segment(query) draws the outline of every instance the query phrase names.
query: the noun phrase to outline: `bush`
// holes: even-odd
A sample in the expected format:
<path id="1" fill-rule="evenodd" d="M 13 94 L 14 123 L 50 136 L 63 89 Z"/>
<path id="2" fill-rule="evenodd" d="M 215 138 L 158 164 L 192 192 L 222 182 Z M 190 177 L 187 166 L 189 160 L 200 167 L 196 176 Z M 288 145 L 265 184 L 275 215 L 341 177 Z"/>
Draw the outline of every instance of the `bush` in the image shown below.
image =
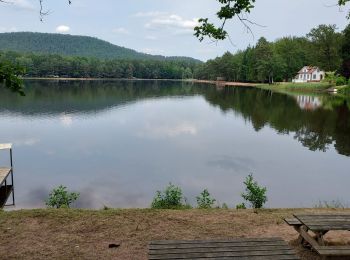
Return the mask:
<path id="1" fill-rule="evenodd" d="M 342 86 L 347 84 L 347 79 L 345 77 L 341 76 L 337 76 L 336 79 L 336 86 Z"/>
<path id="2" fill-rule="evenodd" d="M 184 208 L 189 206 L 185 204 L 185 200 L 183 196 L 181 188 L 176 186 L 171 183 L 169 183 L 169 184 L 164 191 L 157 191 L 155 196 L 152 202 L 151 207 L 155 209 L 179 209 Z"/>
<path id="3" fill-rule="evenodd" d="M 60 185 L 58 188 L 53 189 L 49 196 L 48 201 L 47 199 L 46 204 L 48 207 L 55 208 L 70 208 L 70 205 L 78 199 L 80 194 L 79 193 L 69 192 L 67 191 L 65 186 Z"/>
<path id="4" fill-rule="evenodd" d="M 267 201 L 266 191 L 267 191 L 266 187 L 260 187 L 256 181 L 255 182 L 252 174 L 250 174 L 246 179 L 244 183 L 246 187 L 246 193 L 242 193 L 241 195 L 243 199 L 249 202 L 254 209 L 262 208 L 263 206 Z"/>
<path id="5" fill-rule="evenodd" d="M 244 203 L 243 203 L 236 205 L 236 209 L 246 209 L 246 207 Z"/>
<path id="6" fill-rule="evenodd" d="M 222 209 L 229 209 L 228 205 L 225 203 L 222 204 Z"/>
<path id="7" fill-rule="evenodd" d="M 196 197 L 197 203 L 198 208 L 203 209 L 207 209 L 212 208 L 216 200 L 210 196 L 210 194 L 207 189 L 203 189 L 205 190 L 200 194 L 201 195 Z"/>

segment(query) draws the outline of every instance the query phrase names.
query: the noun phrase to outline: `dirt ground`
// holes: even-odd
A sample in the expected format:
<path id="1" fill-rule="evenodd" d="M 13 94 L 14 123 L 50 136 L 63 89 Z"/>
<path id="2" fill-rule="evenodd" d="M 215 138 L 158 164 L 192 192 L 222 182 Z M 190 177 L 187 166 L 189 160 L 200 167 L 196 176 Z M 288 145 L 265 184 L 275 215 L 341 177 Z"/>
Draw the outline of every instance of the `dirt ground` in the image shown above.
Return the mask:
<path id="1" fill-rule="evenodd" d="M 300 257 L 307 260 L 320 259 L 315 253 L 298 245 L 296 240 L 298 236 L 295 230 L 284 223 L 283 218 L 290 216 L 294 213 L 319 212 L 350 213 L 350 210 L 293 209 L 263 210 L 256 213 L 250 210 L 226 210 L 222 209 L 204 210 L 158 210 L 144 209 L 102 210 L 98 211 L 86 210 L 44 210 L 29 210 L 6 212 L 0 210 L 0 259 L 147 259 L 147 250 L 148 242 L 152 240 L 225 239 L 244 237 L 280 237 L 287 241 Z M 327 240 L 334 244 L 350 244 L 350 234 L 344 233 L 334 233 L 327 235 Z M 121 245 L 116 248 L 108 248 L 112 243 Z"/>

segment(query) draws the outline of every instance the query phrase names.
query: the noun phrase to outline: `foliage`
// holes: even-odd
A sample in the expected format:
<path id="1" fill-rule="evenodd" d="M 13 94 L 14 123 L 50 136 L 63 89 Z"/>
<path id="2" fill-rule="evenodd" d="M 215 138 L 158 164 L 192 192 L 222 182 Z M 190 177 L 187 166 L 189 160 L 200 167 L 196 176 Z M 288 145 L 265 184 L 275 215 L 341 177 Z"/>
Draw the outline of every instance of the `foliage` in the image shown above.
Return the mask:
<path id="1" fill-rule="evenodd" d="M 347 79 L 345 77 L 338 74 L 337 75 L 335 71 L 333 72 L 327 72 L 325 77 L 324 81 L 329 83 L 331 85 L 342 86 L 347 84 Z"/>
<path id="2" fill-rule="evenodd" d="M 181 188 L 172 184 L 173 183 L 169 183 L 169 184 L 164 191 L 157 191 L 155 196 L 152 202 L 151 207 L 155 209 L 177 209 L 186 208 L 187 206 L 185 202 Z"/>
<path id="3" fill-rule="evenodd" d="M 225 203 L 222 204 L 222 209 L 229 209 L 228 205 Z"/>
<path id="4" fill-rule="evenodd" d="M 117 59 L 109 60 L 102 60 L 93 58 L 81 57 L 69 57 L 57 55 L 28 53 L 4 52 L 2 54 L 3 58 L 14 63 L 26 68 L 26 72 L 25 76 L 30 77 L 62 77 L 85 78 L 93 77 L 96 78 L 133 78 L 156 79 L 173 79 L 192 78 L 194 69 L 197 63 L 192 61 L 180 60 L 121 60 Z"/>
<path id="5" fill-rule="evenodd" d="M 236 205 L 236 209 L 246 209 L 246 207 L 245 203 L 241 203 L 241 204 Z"/>
<path id="6" fill-rule="evenodd" d="M 267 190 L 266 187 L 260 187 L 256 181 L 255 182 L 252 174 L 249 174 L 244 183 L 246 187 L 246 193 L 242 193 L 241 195 L 243 199 L 249 202 L 254 209 L 261 208 L 262 208 L 265 203 L 267 202 L 267 198 L 266 194 Z"/>
<path id="7" fill-rule="evenodd" d="M 315 64 L 319 64 L 324 70 L 329 71 L 333 71 L 339 69 L 341 61 L 340 52 L 341 43 L 342 39 L 342 35 L 336 31 L 337 29 L 336 25 L 319 25 L 318 27 L 314 28 L 307 34 L 307 38 L 312 42 L 312 52 L 314 55 Z"/>
<path id="8" fill-rule="evenodd" d="M 14 32 L 10 33 L 0 33 L 0 50 L 7 51 L 11 51 L 23 53 L 48 54 L 56 54 L 61 56 L 82 57 L 92 58 L 104 60 L 113 60 L 117 59 L 122 60 L 145 60 L 168 61 L 193 62 L 199 62 L 201 61 L 186 57 L 167 57 L 159 55 L 151 55 L 138 52 L 134 50 L 118 46 L 94 37 L 58 34 L 27 32 Z"/>
<path id="9" fill-rule="evenodd" d="M 23 83 L 20 77 L 19 76 L 23 74 L 24 70 L 21 66 L 15 65 L 9 62 L 0 59 L 0 87 L 3 83 L 5 85 L 4 86 L 14 92 L 16 92 L 23 96 L 25 95 L 24 92 Z"/>
<path id="10" fill-rule="evenodd" d="M 224 29 L 225 24 L 227 20 L 231 19 L 234 17 L 238 17 L 244 24 L 246 20 L 240 16 L 244 13 L 249 13 L 254 6 L 255 0 L 216 0 L 221 4 L 220 9 L 217 13 L 217 16 L 222 22 L 221 26 L 217 27 L 212 23 L 208 22 L 208 18 L 203 18 L 199 19 L 199 25 L 195 29 L 195 35 L 201 42 L 206 37 L 217 40 L 223 40 L 227 38 L 228 34 Z"/>
<path id="11" fill-rule="evenodd" d="M 200 18 L 198 26 L 194 28 L 195 32 L 195 36 L 201 41 L 206 37 L 216 40 L 223 40 L 228 37 L 228 33 L 224 28 L 227 21 L 236 18 L 242 23 L 247 30 L 251 32 L 250 25 L 255 24 L 255 23 L 242 16 L 249 13 L 254 7 L 255 0 L 216 0 L 220 5 L 220 9 L 216 14 L 221 23 L 218 27 L 208 21 L 208 18 Z M 338 0 L 338 6 L 344 6 L 349 0 Z M 348 18 L 350 18 L 350 14 L 349 12 Z"/>
<path id="12" fill-rule="evenodd" d="M 338 208 L 343 209 L 348 207 L 347 205 L 343 203 L 339 200 L 334 200 L 330 201 L 319 201 L 319 203 L 313 207 L 317 208 Z"/>
<path id="13" fill-rule="evenodd" d="M 275 81 L 291 81 L 302 67 L 306 65 L 310 65 L 317 66 L 324 70 L 341 71 L 343 66 L 345 71 L 350 71 L 350 35 L 350 30 L 341 33 L 337 32 L 335 25 L 320 25 L 310 31 L 307 37 L 285 37 L 273 42 L 268 42 L 265 38 L 261 37 L 255 46 L 249 46 L 244 50 L 240 50 L 233 54 L 227 52 L 224 55 L 213 60 L 209 60 L 204 64 L 199 64 L 194 73 L 196 78 L 201 79 L 215 80 L 218 77 L 225 77 L 228 81 L 249 82 L 259 82 L 272 83 Z M 349 46 L 342 45 L 346 37 L 349 37 Z M 343 57 L 347 59 L 343 63 Z M 344 71 L 344 76 L 348 75 Z"/>
<path id="14" fill-rule="evenodd" d="M 196 197 L 197 203 L 198 208 L 204 209 L 208 209 L 213 207 L 213 206 L 216 201 L 214 198 L 213 199 L 207 189 L 204 189 L 202 193 L 198 196 Z"/>
<path id="15" fill-rule="evenodd" d="M 79 197 L 79 193 L 72 192 L 68 192 L 66 187 L 62 185 L 61 185 L 57 188 L 53 189 L 49 196 L 48 201 L 47 199 L 46 204 L 48 207 L 55 208 L 70 208 L 71 204 L 76 201 Z"/>

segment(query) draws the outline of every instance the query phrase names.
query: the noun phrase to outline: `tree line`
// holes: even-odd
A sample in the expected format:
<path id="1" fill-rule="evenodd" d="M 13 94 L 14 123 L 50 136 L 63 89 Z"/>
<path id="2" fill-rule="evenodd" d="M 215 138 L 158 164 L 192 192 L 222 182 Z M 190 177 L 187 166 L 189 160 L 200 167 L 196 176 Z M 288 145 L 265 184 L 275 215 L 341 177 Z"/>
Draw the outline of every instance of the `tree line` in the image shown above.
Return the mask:
<path id="1" fill-rule="evenodd" d="M 229 81 L 252 82 L 267 82 L 271 83 L 275 81 L 291 81 L 296 74 L 303 66 L 308 65 L 317 66 L 326 71 L 335 71 L 349 79 L 350 73 L 350 24 L 343 32 L 338 32 L 336 25 L 320 25 L 314 28 L 304 37 L 284 37 L 273 42 L 269 42 L 263 37 L 260 38 L 255 46 L 250 46 L 233 54 L 229 52 L 225 53 L 222 57 L 207 61 L 205 64 L 199 65 L 195 71 L 196 78 L 214 80 L 218 77 L 223 77 Z"/>
<path id="2" fill-rule="evenodd" d="M 24 76 L 29 77 L 56 77 L 79 78 L 131 78 L 154 79 L 185 79 L 193 77 L 193 72 L 198 63 L 194 60 L 150 60 L 128 60 L 114 59 L 108 60 L 86 57 L 64 56 L 53 54 L 20 53 L 11 51 L 0 51 L 0 61 L 7 61 L 18 66 L 25 68 Z"/>

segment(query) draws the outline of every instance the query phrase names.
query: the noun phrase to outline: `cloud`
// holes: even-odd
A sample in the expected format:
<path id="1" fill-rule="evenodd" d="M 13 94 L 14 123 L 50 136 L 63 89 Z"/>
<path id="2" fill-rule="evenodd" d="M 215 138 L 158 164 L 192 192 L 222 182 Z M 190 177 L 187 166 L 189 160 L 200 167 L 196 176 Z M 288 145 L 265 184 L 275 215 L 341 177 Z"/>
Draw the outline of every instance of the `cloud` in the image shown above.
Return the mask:
<path id="1" fill-rule="evenodd" d="M 164 15 L 168 14 L 164 12 L 154 11 L 152 12 L 139 12 L 133 15 L 133 17 L 155 17 L 163 15 Z"/>
<path id="2" fill-rule="evenodd" d="M 9 5 L 10 6 L 11 6 L 18 9 L 27 10 L 31 11 L 36 10 L 34 6 L 29 1 L 25 0 L 12 0 L 7 2 Z"/>
<path id="3" fill-rule="evenodd" d="M 143 131 L 138 133 L 139 138 L 140 137 L 147 137 L 158 138 L 169 137 L 171 138 L 176 137 L 182 135 L 190 135 L 194 136 L 198 134 L 198 130 L 196 126 L 196 125 L 193 124 L 188 122 L 184 122 L 173 126 L 164 125 L 162 126 L 147 125 Z"/>
<path id="4" fill-rule="evenodd" d="M 182 17 L 178 15 L 174 14 L 161 14 L 152 18 L 149 22 L 145 24 L 145 27 L 150 30 L 171 29 L 176 30 L 172 32 L 176 33 L 174 34 L 187 33 L 193 33 L 193 29 L 199 24 L 197 18 L 189 19 L 185 19 Z"/>
<path id="5" fill-rule="evenodd" d="M 154 55 L 159 55 L 167 53 L 164 50 L 151 48 L 143 48 L 141 51 L 144 53 Z"/>
<path id="6" fill-rule="evenodd" d="M 0 33 L 12 32 L 16 32 L 19 30 L 15 27 L 8 28 L 4 27 L 0 27 Z"/>
<path id="7" fill-rule="evenodd" d="M 66 33 L 70 31 L 70 27 L 65 25 L 61 25 L 56 28 L 56 32 L 61 33 Z"/>
<path id="8" fill-rule="evenodd" d="M 116 28 L 112 30 L 114 33 L 120 34 L 129 35 L 130 33 L 126 28 L 120 27 L 118 28 Z"/>
<path id="9" fill-rule="evenodd" d="M 148 35 L 144 38 L 147 40 L 157 40 L 158 38 L 156 36 Z"/>
<path id="10" fill-rule="evenodd" d="M 16 146 L 33 146 L 39 143 L 41 139 L 37 138 L 31 137 L 33 138 L 18 139 L 13 141 L 13 144 Z"/>
<path id="11" fill-rule="evenodd" d="M 67 114 L 62 114 L 59 119 L 61 123 L 64 127 L 70 127 L 73 123 L 73 119 L 71 115 Z"/>

